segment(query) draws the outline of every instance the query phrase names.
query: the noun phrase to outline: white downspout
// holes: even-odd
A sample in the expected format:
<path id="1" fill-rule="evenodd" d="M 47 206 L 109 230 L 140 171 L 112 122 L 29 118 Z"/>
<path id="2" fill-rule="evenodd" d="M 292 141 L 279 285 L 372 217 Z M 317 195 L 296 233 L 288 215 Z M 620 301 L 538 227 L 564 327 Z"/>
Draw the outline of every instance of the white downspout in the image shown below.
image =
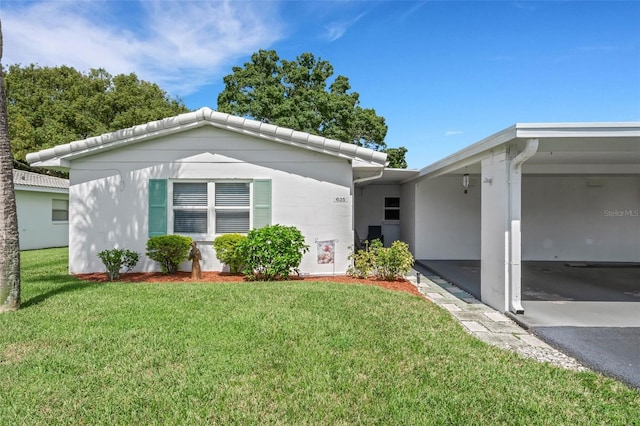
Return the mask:
<path id="1" fill-rule="evenodd" d="M 355 185 L 359 183 L 366 182 L 372 180 L 378 179 L 382 177 L 385 169 L 384 166 L 377 175 L 371 176 L 353 180 L 352 186 L 351 189 L 352 194 L 354 194 L 355 190 Z M 355 203 L 353 203 L 352 208 L 352 219 L 351 217 L 352 225 L 352 231 L 355 232 Z M 354 242 L 355 240 L 355 233 L 354 235 Z"/>
<path id="2" fill-rule="evenodd" d="M 537 153 L 539 145 L 539 139 L 529 139 L 524 150 L 517 155 L 511 162 L 510 167 L 509 192 L 510 205 L 509 206 L 510 234 L 509 249 L 509 285 L 508 290 L 509 310 L 514 313 L 519 314 L 525 313 L 522 305 L 521 288 L 521 220 L 522 164 Z"/>
<path id="3" fill-rule="evenodd" d="M 384 172 L 384 168 L 382 168 L 379 174 L 372 176 L 362 178 L 353 180 L 353 184 L 354 186 L 357 184 L 364 182 L 381 178 Z"/>

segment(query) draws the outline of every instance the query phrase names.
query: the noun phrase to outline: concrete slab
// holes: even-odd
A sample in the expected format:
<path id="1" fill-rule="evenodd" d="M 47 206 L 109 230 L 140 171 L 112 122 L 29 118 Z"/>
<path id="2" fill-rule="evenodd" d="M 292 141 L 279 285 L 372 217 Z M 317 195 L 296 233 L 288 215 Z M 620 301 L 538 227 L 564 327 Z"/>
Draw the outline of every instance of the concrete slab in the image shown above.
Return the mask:
<path id="1" fill-rule="evenodd" d="M 549 262 L 527 261 L 522 263 L 522 301 L 596 301 L 619 302 L 640 302 L 640 264 L 601 263 L 597 264 L 566 262 Z M 417 260 L 415 264 L 435 273 L 480 300 L 480 261 L 468 260 L 449 261 L 445 260 Z"/>
<path id="2" fill-rule="evenodd" d="M 488 329 L 481 324 L 475 321 L 464 321 L 464 320 L 460 322 L 472 332 L 485 332 L 489 331 Z"/>
<path id="3" fill-rule="evenodd" d="M 498 322 L 510 322 L 510 319 L 504 315 L 498 312 L 487 312 L 489 313 L 484 313 L 485 316 L 493 321 Z"/>
<path id="4" fill-rule="evenodd" d="M 640 302 L 584 302 L 568 301 L 560 302 L 524 301 L 523 306 L 525 311 L 523 315 L 518 315 L 517 319 L 532 327 L 545 326 L 601 327 L 640 327 Z"/>
<path id="5" fill-rule="evenodd" d="M 442 304 L 441 306 L 445 309 L 450 312 L 457 312 L 462 310 L 460 307 L 455 304 Z"/>

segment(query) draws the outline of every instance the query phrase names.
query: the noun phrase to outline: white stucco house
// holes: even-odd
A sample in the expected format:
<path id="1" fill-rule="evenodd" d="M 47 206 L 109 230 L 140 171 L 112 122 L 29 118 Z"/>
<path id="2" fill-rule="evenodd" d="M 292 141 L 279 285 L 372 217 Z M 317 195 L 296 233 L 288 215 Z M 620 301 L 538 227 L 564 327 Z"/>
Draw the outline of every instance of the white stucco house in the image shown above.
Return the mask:
<path id="1" fill-rule="evenodd" d="M 311 246 L 301 265 L 301 272 L 317 275 L 346 272 L 350 245 L 369 236 L 383 235 L 385 246 L 398 239 L 407 242 L 416 259 L 464 259 L 481 261 L 482 301 L 501 311 L 521 312 L 521 261 L 544 260 L 640 262 L 640 123 L 596 123 L 516 124 L 420 170 L 385 169 L 386 155 L 372 150 L 205 109 L 29 154 L 26 159 L 34 166 L 70 171 L 70 273 L 103 271 L 96 252 L 117 246 L 143 252 L 149 235 L 181 233 L 197 240 L 204 254 L 204 270 L 221 270 L 210 244 L 219 233 L 247 230 L 270 223 L 297 226 Z M 319 263 L 314 244 L 321 241 L 335 242 L 335 264 Z M 157 265 L 143 256 L 138 269 L 145 271 L 158 270 Z"/>
<path id="2" fill-rule="evenodd" d="M 192 237 L 198 244 L 203 254 L 203 270 L 223 270 L 213 251 L 212 242 L 218 234 L 245 231 L 268 224 L 295 225 L 302 233 L 312 249 L 304 257 L 300 267 L 301 273 L 318 274 L 344 273 L 348 266 L 349 247 L 353 245 L 353 188 L 355 183 L 381 175 L 386 162 L 386 154 L 353 145 L 203 108 L 196 111 L 29 154 L 27 159 L 33 166 L 66 170 L 70 173 L 69 202 L 69 268 L 71 273 L 103 271 L 103 265 L 95 253 L 118 246 L 143 253 L 138 269 L 144 271 L 158 270 L 158 265 L 143 255 L 149 236 L 178 233 Z M 333 241 L 335 263 L 323 263 L 318 260 L 316 242 Z"/>
<path id="3" fill-rule="evenodd" d="M 20 249 L 25 250 L 55 247 L 63 247 L 68 245 L 69 225 L 69 180 L 26 171 L 14 169 L 13 173 L 18 219 Z"/>

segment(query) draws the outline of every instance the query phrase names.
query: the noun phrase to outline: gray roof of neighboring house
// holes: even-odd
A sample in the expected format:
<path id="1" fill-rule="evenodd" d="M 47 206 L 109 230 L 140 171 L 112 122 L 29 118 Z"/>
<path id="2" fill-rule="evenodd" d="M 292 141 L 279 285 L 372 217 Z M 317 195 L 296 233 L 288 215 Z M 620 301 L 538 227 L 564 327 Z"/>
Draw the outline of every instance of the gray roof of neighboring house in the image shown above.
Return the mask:
<path id="1" fill-rule="evenodd" d="M 69 185 L 69 180 L 65 179 L 37 173 L 14 169 L 13 171 L 14 185 L 17 186 L 29 187 L 34 189 L 41 188 L 63 189 L 68 191 Z"/>
<path id="2" fill-rule="evenodd" d="M 354 160 L 380 167 L 386 164 L 387 154 L 348 143 L 339 141 L 262 122 L 215 111 L 206 107 L 195 111 L 89 138 L 28 154 L 25 159 L 31 164 L 39 167 L 70 168 L 69 160 L 144 141 L 207 125 L 218 128 L 292 146 L 296 146 L 331 155 Z"/>

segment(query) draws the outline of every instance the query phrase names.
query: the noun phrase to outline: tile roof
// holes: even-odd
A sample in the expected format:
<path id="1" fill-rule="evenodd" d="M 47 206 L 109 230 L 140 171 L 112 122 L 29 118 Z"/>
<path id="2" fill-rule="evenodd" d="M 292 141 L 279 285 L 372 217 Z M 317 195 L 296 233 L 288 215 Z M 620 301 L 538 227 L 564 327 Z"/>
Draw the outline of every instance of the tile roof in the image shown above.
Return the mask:
<path id="1" fill-rule="evenodd" d="M 119 147 L 134 144 L 142 141 L 208 125 L 218 128 L 292 146 L 297 146 L 331 155 L 365 162 L 378 166 L 385 166 L 387 157 L 385 153 L 343 142 L 258 121 L 219 112 L 206 107 L 195 111 L 93 137 L 28 154 L 26 158 L 29 163 L 41 167 L 54 167 L 69 168 L 68 160 Z"/>
<path id="2" fill-rule="evenodd" d="M 13 171 L 14 185 L 44 188 L 69 189 L 69 180 L 61 178 L 15 169 Z"/>

